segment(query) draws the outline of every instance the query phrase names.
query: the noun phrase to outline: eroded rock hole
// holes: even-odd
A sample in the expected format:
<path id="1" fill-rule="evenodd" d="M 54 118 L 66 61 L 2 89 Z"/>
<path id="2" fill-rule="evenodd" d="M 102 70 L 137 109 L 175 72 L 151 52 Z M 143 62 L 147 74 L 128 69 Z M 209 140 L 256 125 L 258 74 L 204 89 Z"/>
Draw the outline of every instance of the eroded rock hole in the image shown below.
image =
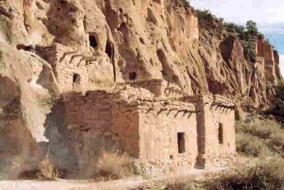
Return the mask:
<path id="1" fill-rule="evenodd" d="M 168 81 L 170 80 L 171 76 L 171 68 L 168 66 L 166 56 L 164 52 L 162 52 L 164 51 L 160 49 L 158 50 L 157 51 L 157 55 L 159 60 L 162 65 L 162 69 L 163 68 L 161 72 L 164 79 Z"/>
<path id="2" fill-rule="evenodd" d="M 124 34 L 125 33 L 127 32 L 127 27 L 126 23 L 122 22 L 124 23 L 121 23 L 118 29 L 118 31 L 119 31 Z"/>
<path id="3" fill-rule="evenodd" d="M 140 41 L 142 44 L 146 44 L 145 43 L 144 39 L 140 37 Z"/>
<path id="4" fill-rule="evenodd" d="M 95 37 L 95 36 L 90 35 L 89 38 L 89 42 L 91 47 L 96 48 L 98 44 L 97 45 L 97 41 Z"/>
<path id="5" fill-rule="evenodd" d="M 18 44 L 17 46 L 16 46 L 18 50 L 30 51 L 34 51 L 34 47 L 31 45 Z"/>
<path id="6" fill-rule="evenodd" d="M 105 50 L 106 55 L 107 54 L 110 59 L 112 59 L 114 53 L 113 46 L 108 40 L 107 42 Z"/>
<path id="7" fill-rule="evenodd" d="M 137 73 L 136 72 L 132 72 L 129 74 L 129 78 L 131 81 L 135 81 L 137 77 Z"/>

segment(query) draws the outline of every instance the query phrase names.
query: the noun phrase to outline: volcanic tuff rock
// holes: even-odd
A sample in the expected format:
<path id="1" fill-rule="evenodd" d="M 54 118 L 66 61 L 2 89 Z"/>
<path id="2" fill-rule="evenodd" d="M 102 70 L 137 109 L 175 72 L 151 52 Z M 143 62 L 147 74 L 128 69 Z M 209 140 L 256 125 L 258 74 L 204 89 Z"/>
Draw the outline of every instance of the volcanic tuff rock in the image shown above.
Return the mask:
<path id="1" fill-rule="evenodd" d="M 122 83 L 137 80 L 162 79 L 182 90 L 186 95 L 193 95 L 211 93 L 224 95 L 235 100 L 240 103 L 249 103 L 257 107 L 264 107 L 269 104 L 269 98 L 273 93 L 273 86 L 277 85 L 282 78 L 279 69 L 279 57 L 268 42 L 261 38 L 257 40 L 256 50 L 258 54 L 257 62 L 251 63 L 245 58 L 243 45 L 238 39 L 223 32 L 219 33 L 199 28 L 198 19 L 193 8 L 186 5 L 179 0 L 13 0 L 0 0 L 0 115 L 1 119 L 0 128 L 11 135 L 14 127 L 27 129 L 31 131 L 31 136 L 38 142 L 47 142 L 43 132 L 46 116 L 58 95 L 75 90 L 85 92 L 89 90 L 105 88 L 111 88 L 117 83 Z M 20 130 L 16 139 L 24 136 Z M 217 28 L 219 23 L 213 23 Z M 77 82 L 83 86 L 78 87 Z"/>

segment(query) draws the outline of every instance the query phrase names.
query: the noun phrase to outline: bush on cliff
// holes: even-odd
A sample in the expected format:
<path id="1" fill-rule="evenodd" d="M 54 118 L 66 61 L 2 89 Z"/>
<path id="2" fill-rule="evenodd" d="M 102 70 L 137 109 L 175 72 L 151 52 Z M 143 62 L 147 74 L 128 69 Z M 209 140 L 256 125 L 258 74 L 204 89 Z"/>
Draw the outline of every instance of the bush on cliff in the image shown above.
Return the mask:
<path id="1" fill-rule="evenodd" d="M 189 7 L 190 5 L 189 1 L 187 0 L 181 0 L 180 2 L 180 6 L 185 7 Z"/>

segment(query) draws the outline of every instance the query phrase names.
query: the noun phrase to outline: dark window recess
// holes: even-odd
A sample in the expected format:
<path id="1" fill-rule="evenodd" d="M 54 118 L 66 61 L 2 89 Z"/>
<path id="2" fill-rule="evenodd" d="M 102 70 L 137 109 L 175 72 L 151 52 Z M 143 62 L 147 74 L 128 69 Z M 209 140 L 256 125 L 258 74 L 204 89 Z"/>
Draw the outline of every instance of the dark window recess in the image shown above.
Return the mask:
<path id="1" fill-rule="evenodd" d="M 97 41 L 95 37 L 93 36 L 89 36 L 89 42 L 91 47 L 96 48 L 97 46 Z"/>
<path id="2" fill-rule="evenodd" d="M 129 79 L 132 80 L 136 80 L 137 76 L 136 72 L 133 72 L 129 74 Z"/>
<path id="3" fill-rule="evenodd" d="M 105 50 L 105 53 L 107 53 L 108 57 L 111 58 L 113 57 L 113 48 L 112 44 L 108 41 L 107 42 Z"/>
<path id="4" fill-rule="evenodd" d="M 223 124 L 219 123 L 218 130 L 218 138 L 219 144 L 223 144 Z"/>
<path id="5" fill-rule="evenodd" d="M 62 0 L 59 2 L 63 5 L 66 5 L 68 3 L 64 0 Z"/>
<path id="6" fill-rule="evenodd" d="M 80 77 L 79 74 L 74 73 L 73 76 L 73 83 L 76 83 L 80 81 Z"/>
<path id="7" fill-rule="evenodd" d="M 18 50 L 31 51 L 35 50 L 34 49 L 33 46 L 29 45 L 19 44 L 16 46 Z"/>
<path id="8" fill-rule="evenodd" d="M 184 153 L 185 151 L 185 134 L 183 133 L 179 133 L 177 134 L 178 142 L 178 153 Z"/>

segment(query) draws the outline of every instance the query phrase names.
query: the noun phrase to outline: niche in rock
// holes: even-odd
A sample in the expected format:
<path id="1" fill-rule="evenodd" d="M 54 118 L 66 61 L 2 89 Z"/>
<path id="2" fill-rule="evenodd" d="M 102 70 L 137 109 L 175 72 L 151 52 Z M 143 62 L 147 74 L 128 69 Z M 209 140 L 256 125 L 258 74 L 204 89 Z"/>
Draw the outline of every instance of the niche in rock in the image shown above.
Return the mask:
<path id="1" fill-rule="evenodd" d="M 163 50 L 159 49 L 158 51 L 157 49 L 157 54 L 158 58 L 162 65 L 162 69 L 163 68 L 161 72 L 162 72 L 163 79 L 169 81 L 171 81 L 171 77 L 173 72 L 172 71 L 170 67 L 169 68 L 168 63 L 165 53 L 164 54 Z"/>
<path id="2" fill-rule="evenodd" d="M 89 42 L 91 47 L 95 49 L 95 47 L 96 49 L 98 44 L 97 43 L 96 37 L 92 35 L 90 35 L 89 38 Z"/>
<path id="3" fill-rule="evenodd" d="M 131 81 L 135 81 L 137 77 L 137 73 L 136 72 L 132 72 L 129 74 L 129 78 Z"/>
<path id="4" fill-rule="evenodd" d="M 106 44 L 105 52 L 108 56 L 111 60 L 112 59 L 114 54 L 114 50 L 113 46 L 109 41 L 109 39 Z"/>

